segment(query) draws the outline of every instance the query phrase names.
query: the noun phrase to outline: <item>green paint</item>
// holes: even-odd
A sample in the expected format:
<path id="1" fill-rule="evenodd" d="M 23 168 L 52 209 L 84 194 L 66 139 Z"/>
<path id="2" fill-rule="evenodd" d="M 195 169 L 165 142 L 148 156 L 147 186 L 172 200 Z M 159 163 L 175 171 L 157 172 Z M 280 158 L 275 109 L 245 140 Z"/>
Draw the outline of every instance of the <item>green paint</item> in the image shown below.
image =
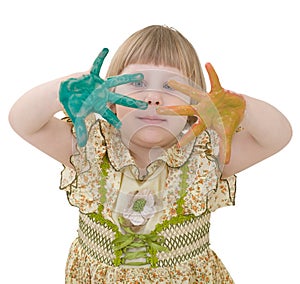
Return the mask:
<path id="1" fill-rule="evenodd" d="M 85 146 L 88 138 L 88 134 L 85 123 L 85 118 L 91 113 L 98 113 L 112 125 L 117 128 L 121 128 L 121 122 L 108 106 L 107 103 L 118 104 L 134 108 L 145 109 L 149 106 L 146 102 L 133 99 L 123 95 L 111 92 L 110 89 L 114 87 L 132 82 L 137 82 L 143 79 L 143 75 L 141 73 L 131 74 L 126 74 L 109 78 L 107 80 L 103 80 L 99 75 L 104 59 L 108 53 L 108 49 L 104 48 L 95 60 L 89 74 L 76 78 L 71 78 L 61 83 L 59 93 L 59 97 L 60 101 L 64 107 L 66 112 L 69 116 L 74 124 L 78 145 L 81 147 Z"/>

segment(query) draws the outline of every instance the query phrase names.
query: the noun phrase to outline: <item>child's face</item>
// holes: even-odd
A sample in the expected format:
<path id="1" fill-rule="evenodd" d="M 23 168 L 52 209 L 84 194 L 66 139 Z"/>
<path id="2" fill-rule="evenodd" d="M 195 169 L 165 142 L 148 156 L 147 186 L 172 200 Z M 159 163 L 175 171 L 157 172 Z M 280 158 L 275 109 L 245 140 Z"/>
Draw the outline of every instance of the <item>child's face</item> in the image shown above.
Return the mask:
<path id="1" fill-rule="evenodd" d="M 133 64 L 128 66 L 123 70 L 122 74 L 139 73 L 144 73 L 144 81 L 118 86 L 115 90 L 115 92 L 140 100 L 148 101 L 148 109 L 142 110 L 125 107 L 120 105 L 116 105 L 116 112 L 118 117 L 122 123 L 120 130 L 123 142 L 129 147 L 137 145 L 147 148 L 160 147 L 164 148 L 169 147 L 177 142 L 177 138 L 186 125 L 187 120 L 187 116 L 169 115 L 157 115 L 156 110 L 157 106 L 178 105 L 185 105 L 190 103 L 190 97 L 171 89 L 166 83 L 171 79 L 181 81 L 185 80 L 179 70 L 175 68 L 163 66 L 159 66 L 147 64 Z"/>

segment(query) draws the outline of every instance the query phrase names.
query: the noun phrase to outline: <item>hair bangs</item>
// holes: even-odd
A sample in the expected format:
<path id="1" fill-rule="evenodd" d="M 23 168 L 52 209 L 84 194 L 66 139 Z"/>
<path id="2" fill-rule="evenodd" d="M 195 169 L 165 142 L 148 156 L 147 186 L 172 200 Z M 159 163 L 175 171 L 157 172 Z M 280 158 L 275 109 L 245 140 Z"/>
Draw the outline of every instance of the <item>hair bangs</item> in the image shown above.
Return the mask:
<path id="1" fill-rule="evenodd" d="M 181 69 L 180 59 L 181 53 L 178 49 L 173 37 L 155 33 L 153 30 L 151 33 L 146 33 L 142 34 L 137 38 L 135 39 L 134 44 L 130 47 L 128 55 L 124 62 L 124 66 L 137 63 L 142 64 L 146 64 L 163 65 L 177 68 Z"/>
<path id="2" fill-rule="evenodd" d="M 201 66 L 198 57 L 194 48 L 191 44 L 181 33 L 174 29 L 165 26 L 153 25 L 154 26 L 149 26 L 132 34 L 119 48 L 114 56 L 106 76 L 114 76 L 120 74 L 124 68 L 131 64 L 147 64 L 162 65 L 177 68 L 185 76 L 190 79 L 205 90 L 205 82 Z"/>

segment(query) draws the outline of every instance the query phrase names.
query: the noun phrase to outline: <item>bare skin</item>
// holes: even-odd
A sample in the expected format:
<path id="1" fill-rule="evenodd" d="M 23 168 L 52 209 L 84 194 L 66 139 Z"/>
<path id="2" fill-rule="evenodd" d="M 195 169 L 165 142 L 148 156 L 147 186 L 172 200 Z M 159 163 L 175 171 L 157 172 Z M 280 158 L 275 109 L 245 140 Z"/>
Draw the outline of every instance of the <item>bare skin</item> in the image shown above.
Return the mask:
<path id="1" fill-rule="evenodd" d="M 58 93 L 61 82 L 69 78 L 77 78 L 88 72 L 74 74 L 48 82 L 34 88 L 23 95 L 13 106 L 9 115 L 9 120 L 12 127 L 19 135 L 31 144 L 53 158 L 71 168 L 70 157 L 73 153 L 74 138 L 71 132 L 71 124 L 56 118 L 54 115 L 58 112 L 64 110 L 58 99 Z M 248 96 L 242 95 L 246 105 L 246 113 L 240 124 L 244 127 L 242 131 L 233 136 L 231 147 L 230 159 L 223 169 L 222 176 L 225 177 L 235 174 L 263 160 L 279 151 L 288 143 L 291 138 L 292 134 L 291 126 L 285 116 L 275 108 L 267 103 Z M 148 161 L 143 161 L 144 157 L 148 157 L 149 149 L 145 148 L 138 152 L 138 157 L 134 157 L 138 164 L 144 164 Z"/>
<path id="2" fill-rule="evenodd" d="M 246 106 L 245 101 L 242 95 L 226 90 L 221 86 L 217 75 L 212 65 L 208 63 L 206 66 L 208 72 L 211 85 L 211 91 L 207 94 L 196 88 L 174 81 L 170 81 L 169 84 L 172 88 L 177 90 L 189 96 L 199 103 L 195 105 L 173 106 L 167 106 L 158 108 L 157 112 L 161 114 L 166 114 L 196 116 L 197 120 L 179 142 L 180 145 L 185 145 L 197 136 L 204 130 L 207 128 L 215 129 L 221 139 L 220 145 L 222 149 L 225 148 L 224 159 L 225 164 L 228 164 L 230 160 L 232 139 L 237 128 L 243 118 Z"/>

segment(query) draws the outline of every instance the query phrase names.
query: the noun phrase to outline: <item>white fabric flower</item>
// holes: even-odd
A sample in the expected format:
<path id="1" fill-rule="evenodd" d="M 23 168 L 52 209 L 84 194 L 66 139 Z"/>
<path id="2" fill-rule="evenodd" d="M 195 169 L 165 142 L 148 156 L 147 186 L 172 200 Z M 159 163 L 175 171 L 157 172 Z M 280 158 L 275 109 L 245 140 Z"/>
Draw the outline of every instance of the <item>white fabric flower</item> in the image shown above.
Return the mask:
<path id="1" fill-rule="evenodd" d="M 155 200 L 149 189 L 147 189 L 139 192 L 134 195 L 129 203 L 129 208 L 125 209 L 124 208 L 123 217 L 129 220 L 133 225 L 138 226 L 143 225 L 154 215 L 155 211 Z"/>

